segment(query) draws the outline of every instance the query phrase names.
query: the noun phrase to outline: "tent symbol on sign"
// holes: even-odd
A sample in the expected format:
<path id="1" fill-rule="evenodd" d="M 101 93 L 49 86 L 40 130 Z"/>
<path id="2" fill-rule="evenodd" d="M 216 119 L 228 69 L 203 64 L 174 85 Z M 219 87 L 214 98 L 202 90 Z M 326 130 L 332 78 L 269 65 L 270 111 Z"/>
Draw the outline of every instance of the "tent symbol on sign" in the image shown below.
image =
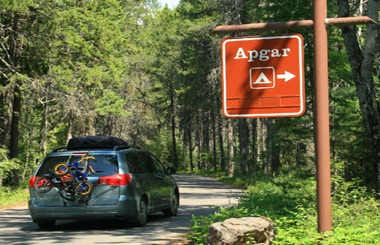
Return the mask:
<path id="1" fill-rule="evenodd" d="M 254 68 L 250 68 L 250 85 L 251 89 L 263 89 L 274 88 L 275 86 L 275 72 L 274 67 L 258 67 Z"/>
<path id="2" fill-rule="evenodd" d="M 269 81 L 269 80 L 262 71 L 259 77 L 258 77 L 254 83 L 255 84 L 270 84 L 273 82 Z"/>

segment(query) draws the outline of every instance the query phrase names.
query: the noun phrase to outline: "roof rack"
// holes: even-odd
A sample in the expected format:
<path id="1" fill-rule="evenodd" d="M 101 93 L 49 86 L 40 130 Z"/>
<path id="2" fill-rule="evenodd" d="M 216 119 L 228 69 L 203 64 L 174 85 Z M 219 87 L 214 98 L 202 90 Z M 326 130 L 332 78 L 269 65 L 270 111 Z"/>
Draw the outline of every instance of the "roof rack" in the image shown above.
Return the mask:
<path id="1" fill-rule="evenodd" d="M 91 149 L 112 149 L 113 151 L 117 151 L 130 148 L 132 146 L 126 145 L 120 145 L 118 146 L 105 146 L 87 147 L 72 147 L 70 148 L 64 147 L 53 149 L 52 152 L 57 152 L 71 150 Z M 137 148 L 136 146 L 135 148 Z"/>
<path id="2" fill-rule="evenodd" d="M 69 140 L 68 144 L 67 145 L 67 149 L 75 149 L 79 147 L 83 149 L 84 148 L 111 148 L 111 149 L 117 146 L 128 146 L 128 142 L 125 141 L 119 138 L 110 136 L 85 136 L 81 137 L 75 137 Z"/>
<path id="3" fill-rule="evenodd" d="M 68 143 L 66 147 L 57 148 L 52 151 L 52 152 L 56 152 L 69 150 L 92 149 L 112 149 L 115 151 L 123 149 L 126 149 L 130 147 L 128 143 L 128 142 L 125 141 L 119 138 L 110 136 L 84 136 L 82 137 L 75 137 L 71 139 Z"/>
<path id="4" fill-rule="evenodd" d="M 116 151 L 130 148 L 130 146 L 128 145 L 119 145 L 121 146 L 117 146 L 113 147 L 113 150 Z"/>

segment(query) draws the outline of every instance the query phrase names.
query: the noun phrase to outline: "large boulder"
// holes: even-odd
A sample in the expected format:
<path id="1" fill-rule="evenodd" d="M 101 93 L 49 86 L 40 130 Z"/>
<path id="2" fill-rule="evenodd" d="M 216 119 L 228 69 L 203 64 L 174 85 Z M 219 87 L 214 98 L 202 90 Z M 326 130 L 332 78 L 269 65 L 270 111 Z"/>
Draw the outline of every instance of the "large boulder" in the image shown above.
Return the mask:
<path id="1" fill-rule="evenodd" d="M 267 245 L 271 244 L 275 236 L 275 228 L 276 224 L 268 218 L 264 217 L 244 217 L 242 218 L 231 218 L 224 221 L 212 224 L 208 236 L 206 240 L 206 245 L 234 245 L 257 244 L 263 244 Z"/>

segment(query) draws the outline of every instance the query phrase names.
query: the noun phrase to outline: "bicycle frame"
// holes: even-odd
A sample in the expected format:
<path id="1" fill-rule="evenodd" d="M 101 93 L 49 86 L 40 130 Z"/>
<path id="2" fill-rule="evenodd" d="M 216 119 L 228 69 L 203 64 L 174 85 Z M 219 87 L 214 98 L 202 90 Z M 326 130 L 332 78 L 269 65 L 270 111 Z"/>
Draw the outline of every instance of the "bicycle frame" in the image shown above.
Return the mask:
<path id="1" fill-rule="evenodd" d="M 71 157 L 71 155 L 66 163 L 60 163 L 56 164 L 53 170 L 49 170 L 52 172 L 41 177 L 36 181 L 35 186 L 36 190 L 41 193 L 45 193 L 49 191 L 54 187 L 58 189 L 61 196 L 63 198 L 66 200 L 78 203 L 82 203 L 87 204 L 88 200 L 90 199 L 90 195 L 93 189 L 93 185 L 87 180 L 89 170 L 92 174 L 98 174 L 94 170 L 89 164 L 89 159 L 95 160 L 95 157 L 83 154 L 80 160 L 69 164 Z M 82 171 L 78 165 L 84 161 L 84 167 Z M 74 171 L 73 175 L 68 172 L 74 167 Z"/>

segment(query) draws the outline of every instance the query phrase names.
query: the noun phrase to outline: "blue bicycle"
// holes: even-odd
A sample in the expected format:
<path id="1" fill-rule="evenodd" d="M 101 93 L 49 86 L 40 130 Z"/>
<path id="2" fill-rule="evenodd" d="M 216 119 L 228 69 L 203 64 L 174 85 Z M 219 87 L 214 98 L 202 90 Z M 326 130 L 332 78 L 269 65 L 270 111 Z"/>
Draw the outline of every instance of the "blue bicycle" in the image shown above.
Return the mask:
<path id="1" fill-rule="evenodd" d="M 84 154 L 79 161 L 76 161 L 72 163 L 60 163 L 56 165 L 55 164 L 54 170 L 55 174 L 59 176 L 63 176 L 70 175 L 74 177 L 74 180 L 76 180 L 77 184 L 75 188 L 75 193 L 80 195 L 82 196 L 86 196 L 90 195 L 93 189 L 93 185 L 89 182 L 88 181 L 87 177 L 89 173 L 97 174 L 97 173 L 92 167 L 89 163 L 89 159 L 96 161 L 95 157 Z M 83 168 L 79 168 L 79 164 L 83 163 L 85 163 L 84 164 Z M 73 174 L 68 173 L 72 168 L 73 170 Z"/>
<path id="2" fill-rule="evenodd" d="M 55 165 L 50 174 L 45 175 L 37 179 L 35 183 L 35 188 L 38 192 L 43 193 L 49 192 L 55 186 L 59 191 L 62 197 L 66 200 L 78 203 L 87 203 L 89 199 L 93 189 L 93 185 L 89 182 L 87 177 L 90 173 L 97 174 L 97 173 L 92 167 L 89 163 L 89 159 L 96 161 L 95 157 L 84 154 L 79 161 L 76 161 L 72 163 L 59 163 Z M 83 163 L 83 168 L 79 165 Z"/>

